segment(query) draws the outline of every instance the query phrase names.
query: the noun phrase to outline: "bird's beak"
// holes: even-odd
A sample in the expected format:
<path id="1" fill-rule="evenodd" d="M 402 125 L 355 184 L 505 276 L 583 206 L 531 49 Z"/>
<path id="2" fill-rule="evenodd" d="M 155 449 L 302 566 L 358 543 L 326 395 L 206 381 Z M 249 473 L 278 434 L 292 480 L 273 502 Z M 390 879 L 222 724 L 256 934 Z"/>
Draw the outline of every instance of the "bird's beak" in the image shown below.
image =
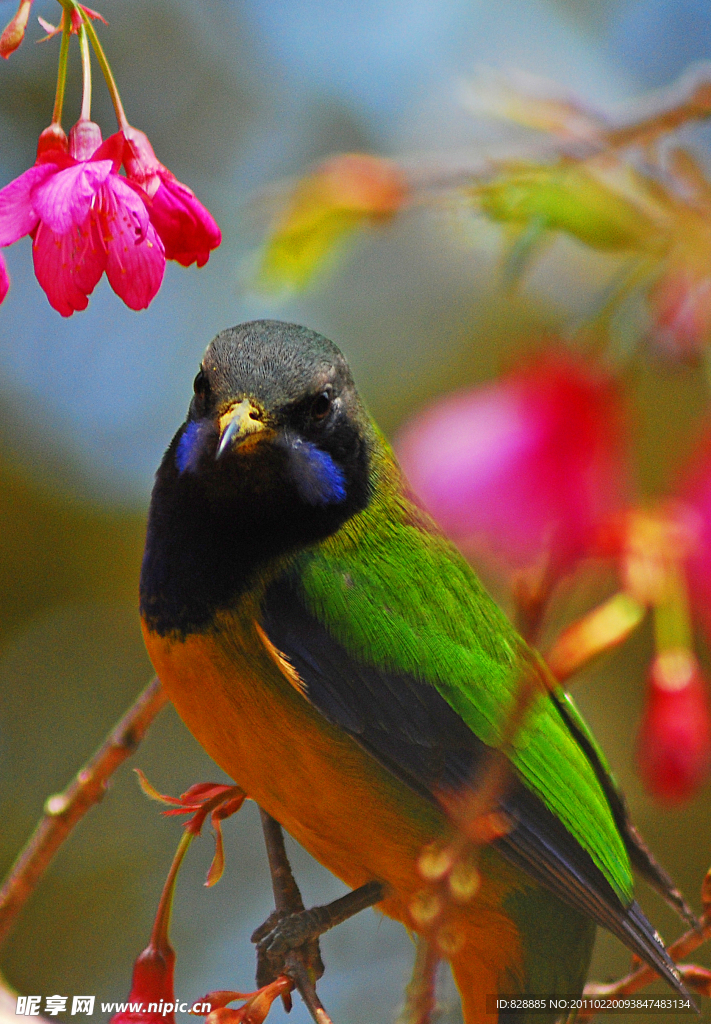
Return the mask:
<path id="1" fill-rule="evenodd" d="M 265 430 L 266 426 L 261 417 L 261 413 L 247 398 L 230 407 L 219 419 L 219 428 L 220 438 L 215 457 L 217 459 L 221 458 L 233 445 Z"/>

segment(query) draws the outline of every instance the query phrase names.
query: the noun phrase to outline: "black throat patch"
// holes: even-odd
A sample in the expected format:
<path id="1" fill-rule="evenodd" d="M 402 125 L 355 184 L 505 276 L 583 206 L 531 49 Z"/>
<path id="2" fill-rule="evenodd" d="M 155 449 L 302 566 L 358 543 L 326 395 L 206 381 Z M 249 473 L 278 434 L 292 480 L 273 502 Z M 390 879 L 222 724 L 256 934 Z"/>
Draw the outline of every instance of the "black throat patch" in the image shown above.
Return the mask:
<path id="1" fill-rule="evenodd" d="M 369 499 L 367 442 L 360 437 L 346 468 L 345 499 L 334 504 L 316 505 L 304 498 L 304 491 L 293 481 L 285 454 L 273 447 L 239 478 L 225 466 L 217 466 L 209 473 L 181 472 L 176 463 L 176 453 L 183 431 L 182 427 L 168 448 L 158 471 L 151 501 L 140 585 L 140 613 L 150 629 L 162 636 L 174 633 L 181 637 L 207 629 L 218 610 L 232 606 L 241 595 L 248 591 L 275 560 L 319 541 L 335 533 L 346 520 L 365 507 Z"/>

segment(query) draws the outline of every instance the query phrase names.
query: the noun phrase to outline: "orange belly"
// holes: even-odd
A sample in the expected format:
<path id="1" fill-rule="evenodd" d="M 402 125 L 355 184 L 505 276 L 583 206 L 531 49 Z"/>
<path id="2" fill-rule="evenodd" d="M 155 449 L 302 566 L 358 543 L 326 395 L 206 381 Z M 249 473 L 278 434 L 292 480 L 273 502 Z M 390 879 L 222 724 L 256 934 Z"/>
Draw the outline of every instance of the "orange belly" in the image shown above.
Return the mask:
<path id="1" fill-rule="evenodd" d="M 387 883 L 392 893 L 378 908 L 412 928 L 408 907 L 414 895 L 424 887 L 416 865 L 423 846 L 442 836 L 448 826 L 435 807 L 394 778 L 343 731 L 329 724 L 277 669 L 259 639 L 251 616 L 230 616 L 215 633 L 190 636 L 184 641 L 158 637 L 144 627 L 145 642 L 157 673 L 184 722 L 208 753 L 256 802 L 281 823 L 300 844 L 352 889 L 376 878 Z M 466 939 L 452 962 L 463 996 L 467 1024 L 484 1019 L 483 994 L 497 992 L 497 978 L 521 961 L 516 929 L 499 907 L 503 894 L 518 878 L 495 854 L 496 876 L 488 875 L 475 901 L 452 912 L 451 923 Z"/>

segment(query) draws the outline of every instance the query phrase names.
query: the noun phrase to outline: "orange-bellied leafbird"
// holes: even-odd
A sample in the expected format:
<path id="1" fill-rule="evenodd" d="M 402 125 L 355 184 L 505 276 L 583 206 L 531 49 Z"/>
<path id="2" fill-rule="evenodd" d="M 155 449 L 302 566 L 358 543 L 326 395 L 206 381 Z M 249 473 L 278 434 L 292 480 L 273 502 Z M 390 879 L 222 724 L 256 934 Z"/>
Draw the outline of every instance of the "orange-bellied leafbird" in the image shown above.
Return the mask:
<path id="1" fill-rule="evenodd" d="M 302 326 L 260 320 L 222 332 L 209 345 L 197 375 L 189 411 L 163 458 L 153 491 L 141 581 L 141 609 L 146 643 L 156 671 L 187 726 L 219 765 L 317 859 L 353 888 L 377 879 L 388 887 L 381 910 L 413 927 L 411 904 L 424 885 L 417 864 L 424 848 L 450 833 L 441 795 L 463 792 L 501 738 L 515 704 L 522 664 L 544 683 L 507 752 L 511 778 L 497 798 L 508 827 L 480 852 L 481 885 L 473 898 L 451 910 L 458 939 L 449 953 L 467 1024 L 487 1020 L 487 994 L 579 994 L 585 981 L 597 924 L 604 925 L 683 994 L 684 989 L 664 946 L 633 898 L 632 862 L 679 906 L 680 898 L 627 821 L 626 812 L 601 753 L 570 698 L 546 679 L 546 669 L 483 588 L 470 566 L 410 497 L 393 454 L 359 399 L 347 362 L 334 344 Z"/>

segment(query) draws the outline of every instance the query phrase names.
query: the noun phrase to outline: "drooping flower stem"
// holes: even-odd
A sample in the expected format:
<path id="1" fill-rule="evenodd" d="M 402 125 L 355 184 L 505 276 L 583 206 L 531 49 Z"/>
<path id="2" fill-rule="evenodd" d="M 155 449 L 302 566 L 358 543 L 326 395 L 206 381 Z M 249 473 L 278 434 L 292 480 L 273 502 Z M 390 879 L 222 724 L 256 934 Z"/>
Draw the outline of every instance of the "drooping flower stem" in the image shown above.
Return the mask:
<path id="1" fill-rule="evenodd" d="M 86 32 L 86 28 L 83 24 L 79 30 L 79 39 L 82 61 L 83 89 L 81 115 L 81 120 L 91 120 L 92 91 L 91 62 L 90 50 Z"/>
<path id="2" fill-rule="evenodd" d="M 61 125 L 67 74 L 69 42 L 71 31 L 71 18 L 65 9 L 62 25 L 62 35 L 60 49 L 55 100 L 52 119 L 52 123 Z"/>
<path id="3" fill-rule="evenodd" d="M 664 600 L 660 601 L 654 608 L 654 622 L 656 647 L 658 652 L 670 650 L 685 650 L 689 651 L 693 649 L 693 640 L 686 581 L 681 567 L 676 563 L 668 569 L 667 593 Z"/>
<path id="4" fill-rule="evenodd" d="M 81 7 L 77 6 L 82 18 L 87 35 L 96 55 L 110 94 L 119 126 L 122 129 L 129 126 L 123 107 L 116 82 L 106 56 L 90 18 Z"/>
<path id="5" fill-rule="evenodd" d="M 163 950 L 169 945 L 168 937 L 174 889 L 177 875 L 185 855 L 195 836 L 194 832 L 186 830 L 182 836 L 165 882 L 156 914 L 150 940 L 150 946 L 156 949 Z"/>

